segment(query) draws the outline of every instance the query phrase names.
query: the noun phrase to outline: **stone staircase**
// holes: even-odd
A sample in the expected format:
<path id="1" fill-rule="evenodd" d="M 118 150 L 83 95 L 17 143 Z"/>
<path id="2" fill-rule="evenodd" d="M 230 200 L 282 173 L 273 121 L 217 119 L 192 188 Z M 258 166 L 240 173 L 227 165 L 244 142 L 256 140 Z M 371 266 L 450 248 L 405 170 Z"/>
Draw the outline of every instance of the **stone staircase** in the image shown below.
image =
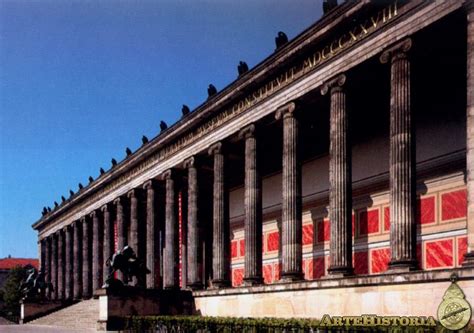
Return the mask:
<path id="1" fill-rule="evenodd" d="M 44 325 L 60 327 L 65 327 L 84 330 L 95 330 L 97 327 L 97 322 L 99 318 L 99 299 L 91 299 L 89 300 L 85 300 L 49 314 L 29 322 L 28 324 L 35 325 Z"/>

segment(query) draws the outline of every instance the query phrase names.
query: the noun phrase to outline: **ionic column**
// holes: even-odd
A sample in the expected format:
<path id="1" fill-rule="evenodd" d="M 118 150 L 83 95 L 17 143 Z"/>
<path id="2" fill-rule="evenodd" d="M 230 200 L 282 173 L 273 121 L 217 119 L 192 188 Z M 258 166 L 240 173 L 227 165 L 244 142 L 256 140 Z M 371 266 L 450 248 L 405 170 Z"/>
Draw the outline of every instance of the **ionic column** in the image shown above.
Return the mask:
<path id="1" fill-rule="evenodd" d="M 138 202 L 136 190 L 132 189 L 127 195 L 130 201 L 130 239 L 128 245 L 132 247 L 136 254 L 138 254 L 138 246 L 139 248 L 138 239 Z"/>
<path id="2" fill-rule="evenodd" d="M 295 115 L 295 103 L 292 102 L 280 108 L 276 112 L 276 119 L 283 119 L 283 156 L 282 185 L 282 232 L 281 236 L 282 246 L 282 264 L 281 281 L 293 281 L 302 279 L 302 220 L 301 179 L 301 163 L 299 159 L 298 144 L 298 121 Z"/>
<path id="3" fill-rule="evenodd" d="M 95 211 L 91 213 L 92 221 L 92 283 L 92 292 L 94 292 L 102 286 L 102 268 L 103 262 L 102 258 L 103 252 L 101 238 L 101 229 L 99 217 L 99 213 Z"/>
<path id="4" fill-rule="evenodd" d="M 58 244 L 58 248 L 57 252 L 58 260 L 57 268 L 58 274 L 58 299 L 59 299 L 63 300 L 65 295 L 65 290 L 64 286 L 65 280 L 64 281 L 65 273 L 64 275 L 65 270 L 64 259 L 64 233 L 60 229 L 58 232 L 57 230 Z"/>
<path id="5" fill-rule="evenodd" d="M 106 281 L 110 272 L 110 268 L 107 264 L 107 260 L 110 259 L 113 254 L 114 250 L 114 230 L 113 221 L 111 217 L 110 209 L 110 205 L 106 203 L 101 209 L 103 220 L 103 263 L 102 267 L 103 275 L 103 281 Z"/>
<path id="6" fill-rule="evenodd" d="M 51 279 L 51 242 L 50 237 L 48 237 L 43 239 L 45 243 L 45 258 L 44 273 L 45 281 L 47 284 L 52 282 Z M 48 299 L 51 298 L 51 291 L 48 287 L 46 296 Z"/>
<path id="7" fill-rule="evenodd" d="M 58 271 L 57 267 L 58 251 L 58 240 L 56 235 L 54 234 L 53 234 L 50 236 L 51 240 L 52 253 L 51 264 L 51 280 L 53 287 L 52 295 L 52 299 L 56 299 L 55 300 L 59 299 L 58 296 Z"/>
<path id="8" fill-rule="evenodd" d="M 82 298 L 90 298 L 91 294 L 91 268 L 90 270 L 91 265 L 90 261 L 91 259 L 90 244 L 90 224 L 87 218 L 83 217 L 82 219 Z"/>
<path id="9" fill-rule="evenodd" d="M 226 187 L 225 174 L 225 160 L 222 143 L 218 142 L 209 148 L 208 153 L 214 156 L 214 168 L 213 191 L 213 274 L 212 286 L 218 288 L 225 287 L 230 285 L 230 243 L 229 208 L 228 195 Z"/>
<path id="10" fill-rule="evenodd" d="M 257 285 L 263 283 L 262 272 L 262 187 L 258 159 L 258 148 L 255 125 L 252 124 L 241 130 L 239 134 L 240 138 L 245 140 L 245 196 L 244 202 L 245 218 L 244 222 L 245 230 L 245 268 L 244 285 Z"/>
<path id="11" fill-rule="evenodd" d="M 43 273 L 44 275 L 45 267 L 45 254 L 46 248 L 45 241 L 46 240 L 42 239 L 38 241 L 40 249 L 40 254 L 39 267 L 39 271 Z"/>
<path id="12" fill-rule="evenodd" d="M 152 272 L 146 276 L 146 286 L 148 289 L 159 288 L 160 264 L 160 251 L 158 247 L 159 241 L 157 235 L 158 235 L 157 218 L 155 195 L 156 182 L 153 180 L 149 180 L 142 186 L 146 191 L 146 199 L 147 197 L 146 206 L 146 267 Z"/>
<path id="13" fill-rule="evenodd" d="M 118 196 L 118 198 L 114 200 L 116 211 L 117 234 L 117 251 L 121 251 L 123 248 L 127 243 L 126 235 L 125 222 L 124 203 L 122 198 Z M 117 273 L 117 278 L 122 281 L 123 281 L 123 275 L 119 270 Z"/>
<path id="14" fill-rule="evenodd" d="M 73 230 L 70 226 L 64 227 L 65 241 L 65 297 L 68 301 L 73 298 L 73 278 L 74 280 L 73 269 Z"/>
<path id="15" fill-rule="evenodd" d="M 73 223 L 73 268 L 74 272 L 73 293 L 73 299 L 80 299 L 82 296 L 82 240 L 81 233 L 82 225 L 78 220 Z"/>
<path id="16" fill-rule="evenodd" d="M 381 63 L 391 62 L 391 88 L 390 111 L 390 217 L 391 225 L 390 229 L 391 259 L 388 267 L 392 270 L 407 270 L 416 269 L 417 265 L 416 258 L 416 245 L 415 202 L 416 198 L 415 185 L 415 178 L 416 174 L 415 165 L 413 130 L 411 122 L 410 89 L 410 62 L 407 56 L 412 44 L 411 39 L 405 39 L 383 52 L 380 58 Z"/>
<path id="17" fill-rule="evenodd" d="M 466 163 L 467 201 L 467 252 L 464 259 L 463 265 L 473 267 L 474 265 L 474 1 L 466 1 L 465 6 L 467 17 L 467 94 L 466 117 L 467 132 L 466 135 Z"/>
<path id="18" fill-rule="evenodd" d="M 330 145 L 329 178 L 330 182 L 329 195 L 329 215 L 331 226 L 330 249 L 330 265 L 328 272 L 332 275 L 350 275 L 353 273 L 352 256 L 352 209 L 351 148 L 349 140 L 349 129 L 348 125 L 349 117 L 347 113 L 345 92 L 343 88 L 346 78 L 344 74 L 341 74 L 324 84 L 320 92 L 324 95 L 330 92 Z"/>
<path id="19" fill-rule="evenodd" d="M 199 228 L 199 207 L 198 203 L 199 197 L 199 189 L 197 163 L 195 157 L 192 157 L 184 162 L 184 167 L 188 169 L 188 194 L 187 225 L 188 223 L 187 232 L 187 285 L 193 289 L 199 289 L 203 287 L 201 272 L 201 242 Z"/>
<path id="20" fill-rule="evenodd" d="M 163 285 L 165 289 L 170 289 L 179 288 L 179 248 L 178 250 L 179 243 L 178 218 L 177 209 L 178 205 L 175 181 L 175 174 L 174 170 L 170 169 L 163 174 L 166 184 L 165 227 L 165 239 L 164 262 L 164 278 Z"/>

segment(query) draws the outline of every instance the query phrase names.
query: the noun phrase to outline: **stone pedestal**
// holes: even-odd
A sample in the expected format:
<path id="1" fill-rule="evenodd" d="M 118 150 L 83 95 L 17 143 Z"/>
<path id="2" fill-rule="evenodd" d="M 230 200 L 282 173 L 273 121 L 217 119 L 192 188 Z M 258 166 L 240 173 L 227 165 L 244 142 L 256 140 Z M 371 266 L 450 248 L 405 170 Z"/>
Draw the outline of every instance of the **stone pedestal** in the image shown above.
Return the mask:
<path id="1" fill-rule="evenodd" d="M 98 330 L 120 330 L 124 328 L 124 318 L 133 315 L 139 316 L 156 315 L 188 315 L 195 314 L 194 300 L 190 291 L 174 290 L 141 289 L 130 287 L 125 287 L 119 291 L 113 292 L 106 289 L 99 289 L 94 295 L 99 298 L 99 315 Z"/>
<path id="2" fill-rule="evenodd" d="M 20 312 L 20 324 L 24 324 L 30 321 L 60 309 L 67 305 L 72 303 L 66 303 L 60 300 L 55 301 L 41 301 L 37 302 L 31 301 L 22 301 L 20 304 L 21 307 Z"/>

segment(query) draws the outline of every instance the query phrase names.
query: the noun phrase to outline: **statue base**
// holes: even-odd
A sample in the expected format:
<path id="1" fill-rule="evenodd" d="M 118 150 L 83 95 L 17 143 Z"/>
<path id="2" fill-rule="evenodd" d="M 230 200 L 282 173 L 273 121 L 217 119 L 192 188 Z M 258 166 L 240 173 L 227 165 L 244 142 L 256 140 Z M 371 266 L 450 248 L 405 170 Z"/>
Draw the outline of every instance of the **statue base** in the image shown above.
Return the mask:
<path id="1" fill-rule="evenodd" d="M 164 315 L 188 315 L 195 314 L 195 308 L 194 299 L 191 291 L 177 290 L 146 289 L 137 287 L 124 286 L 120 289 L 110 288 L 99 289 L 94 293 L 94 297 L 99 297 L 99 318 L 97 330 L 119 330 L 123 329 L 125 324 L 124 318 L 131 316 Z"/>
<path id="2" fill-rule="evenodd" d="M 20 324 L 23 324 L 53 312 L 70 305 L 74 302 L 70 301 L 49 300 L 24 300 L 20 301 L 21 307 L 20 320 Z"/>

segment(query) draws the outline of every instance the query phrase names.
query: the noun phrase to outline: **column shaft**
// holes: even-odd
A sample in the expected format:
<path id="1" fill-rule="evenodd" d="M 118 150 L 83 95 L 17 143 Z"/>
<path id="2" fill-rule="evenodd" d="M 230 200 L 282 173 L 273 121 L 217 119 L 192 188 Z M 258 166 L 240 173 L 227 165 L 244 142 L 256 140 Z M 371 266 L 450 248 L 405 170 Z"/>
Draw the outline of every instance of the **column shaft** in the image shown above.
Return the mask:
<path id="1" fill-rule="evenodd" d="M 282 281 L 290 281 L 302 279 L 302 222 L 301 189 L 301 164 L 299 159 L 298 146 L 298 121 L 294 113 L 295 109 L 295 104 L 291 103 L 277 110 L 276 119 L 283 118 L 283 159 L 282 182 L 282 232 L 281 236 L 282 248 L 282 268 L 281 277 Z"/>
<path id="2" fill-rule="evenodd" d="M 114 202 L 116 206 L 116 212 L 117 234 L 117 247 L 116 251 L 122 251 L 123 247 L 127 244 L 126 235 L 125 216 L 124 212 L 123 199 L 119 196 Z M 123 281 L 123 275 L 119 270 L 117 273 L 117 277 L 118 279 Z"/>
<path id="3" fill-rule="evenodd" d="M 408 270 L 416 268 L 416 245 L 415 204 L 416 197 L 415 186 L 415 167 L 413 131 L 411 121 L 410 84 L 410 63 L 406 53 L 411 47 L 411 40 L 407 39 L 397 44 L 382 54 L 381 58 L 382 62 L 387 62 L 390 58 L 391 66 L 391 88 L 390 111 L 390 226 L 391 260 L 389 266 L 391 270 Z"/>
<path id="4" fill-rule="evenodd" d="M 467 14 L 467 87 L 466 124 L 467 128 L 466 137 L 466 171 L 467 193 L 467 251 L 463 265 L 473 267 L 474 265 L 474 1 L 467 1 L 465 5 Z"/>
<path id="5" fill-rule="evenodd" d="M 226 187 L 225 174 L 225 159 L 222 147 L 222 143 L 218 143 L 209 148 L 209 154 L 214 156 L 213 203 L 213 278 L 212 283 L 215 288 L 230 286 L 230 281 L 229 277 L 230 273 L 230 245 L 228 199 L 228 195 Z"/>
<path id="6" fill-rule="evenodd" d="M 57 232 L 58 240 L 58 248 L 57 252 L 58 260 L 57 268 L 58 274 L 58 299 L 64 299 L 65 295 L 65 284 L 64 286 L 65 281 L 65 277 L 64 252 L 64 234 L 61 230 Z"/>
<path id="7" fill-rule="evenodd" d="M 111 218 L 110 209 L 108 203 L 101 208 L 102 212 L 103 222 L 103 263 L 102 267 L 103 275 L 103 282 L 106 281 L 110 272 L 110 268 L 106 261 L 110 259 L 114 252 L 114 229 L 113 222 Z"/>
<path id="8" fill-rule="evenodd" d="M 58 300 L 58 271 L 57 267 L 58 251 L 58 242 L 57 235 L 54 234 L 49 237 L 51 237 L 52 247 L 51 269 L 52 274 L 51 275 L 53 288 L 52 295 L 52 299 Z"/>
<path id="9" fill-rule="evenodd" d="M 101 228 L 99 216 L 99 212 L 94 212 L 91 214 L 92 218 L 92 272 L 92 291 L 94 292 L 102 286 L 102 278 L 103 270 L 102 272 L 103 264 L 103 252 L 101 238 Z"/>
<path id="10" fill-rule="evenodd" d="M 177 198 L 174 170 L 168 170 L 163 175 L 165 179 L 166 183 L 165 227 L 165 240 L 164 263 L 164 289 L 170 289 L 179 288 L 179 256 L 178 258 L 179 253 L 178 249 L 179 241 L 177 211 L 177 205 L 178 203 Z"/>
<path id="11" fill-rule="evenodd" d="M 159 288 L 160 266 L 160 252 L 158 248 L 158 234 L 156 216 L 157 218 L 156 211 L 155 190 L 156 186 L 155 181 L 151 180 L 144 184 L 144 188 L 146 192 L 147 199 L 146 204 L 146 267 L 152 272 L 146 276 L 146 286 L 148 289 Z"/>
<path id="12" fill-rule="evenodd" d="M 82 244 L 81 229 L 81 225 L 79 221 L 75 221 L 73 225 L 73 267 L 74 271 L 73 296 L 74 299 L 79 299 L 82 295 Z"/>
<path id="13" fill-rule="evenodd" d="M 64 229 L 65 237 L 65 298 L 69 300 L 73 298 L 73 277 L 74 279 L 73 270 L 73 229 L 69 226 Z"/>
<path id="14" fill-rule="evenodd" d="M 139 254 L 139 245 L 138 222 L 138 201 L 137 197 L 136 190 L 131 190 L 128 194 L 130 201 L 130 239 L 127 245 L 131 246 L 137 255 Z"/>
<path id="15" fill-rule="evenodd" d="M 82 245 L 82 298 L 89 298 L 91 295 L 91 267 L 90 236 L 90 224 L 87 218 L 82 218 L 82 240 L 83 238 Z"/>
<path id="16" fill-rule="evenodd" d="M 47 284 L 51 283 L 51 246 L 50 237 L 46 237 L 48 238 L 44 238 L 45 246 L 45 258 L 44 273 L 45 281 Z M 48 288 L 46 293 L 46 297 L 49 299 L 51 296 L 51 292 L 50 288 Z"/>
<path id="17" fill-rule="evenodd" d="M 344 85 L 346 78 L 344 73 L 336 77 L 325 84 L 322 89 L 322 93 L 325 94 L 330 90 L 330 160 L 329 164 L 330 186 L 329 193 L 330 201 L 329 214 L 331 226 L 330 249 L 330 262 L 329 273 L 333 275 L 349 275 L 353 273 L 352 256 L 352 202 L 351 169 L 351 148 L 349 142 L 349 129 L 348 125 L 349 117 L 347 113 L 345 93 L 342 86 Z"/>
<path id="18" fill-rule="evenodd" d="M 187 214 L 187 221 L 188 225 L 187 230 L 187 285 L 194 289 L 198 289 L 202 288 L 201 255 L 201 243 L 199 227 L 199 204 L 198 206 L 199 194 L 198 172 L 195 159 L 193 156 L 184 163 L 188 170 L 188 197 L 187 201 L 188 205 Z"/>
<path id="19" fill-rule="evenodd" d="M 245 139 L 245 194 L 244 201 L 245 219 L 244 223 L 245 233 L 245 269 L 244 284 L 249 285 L 255 285 L 263 283 L 262 272 L 262 187 L 258 161 L 258 148 L 257 139 L 255 135 L 255 125 L 250 125 L 242 130 L 239 134 L 240 137 Z"/>

